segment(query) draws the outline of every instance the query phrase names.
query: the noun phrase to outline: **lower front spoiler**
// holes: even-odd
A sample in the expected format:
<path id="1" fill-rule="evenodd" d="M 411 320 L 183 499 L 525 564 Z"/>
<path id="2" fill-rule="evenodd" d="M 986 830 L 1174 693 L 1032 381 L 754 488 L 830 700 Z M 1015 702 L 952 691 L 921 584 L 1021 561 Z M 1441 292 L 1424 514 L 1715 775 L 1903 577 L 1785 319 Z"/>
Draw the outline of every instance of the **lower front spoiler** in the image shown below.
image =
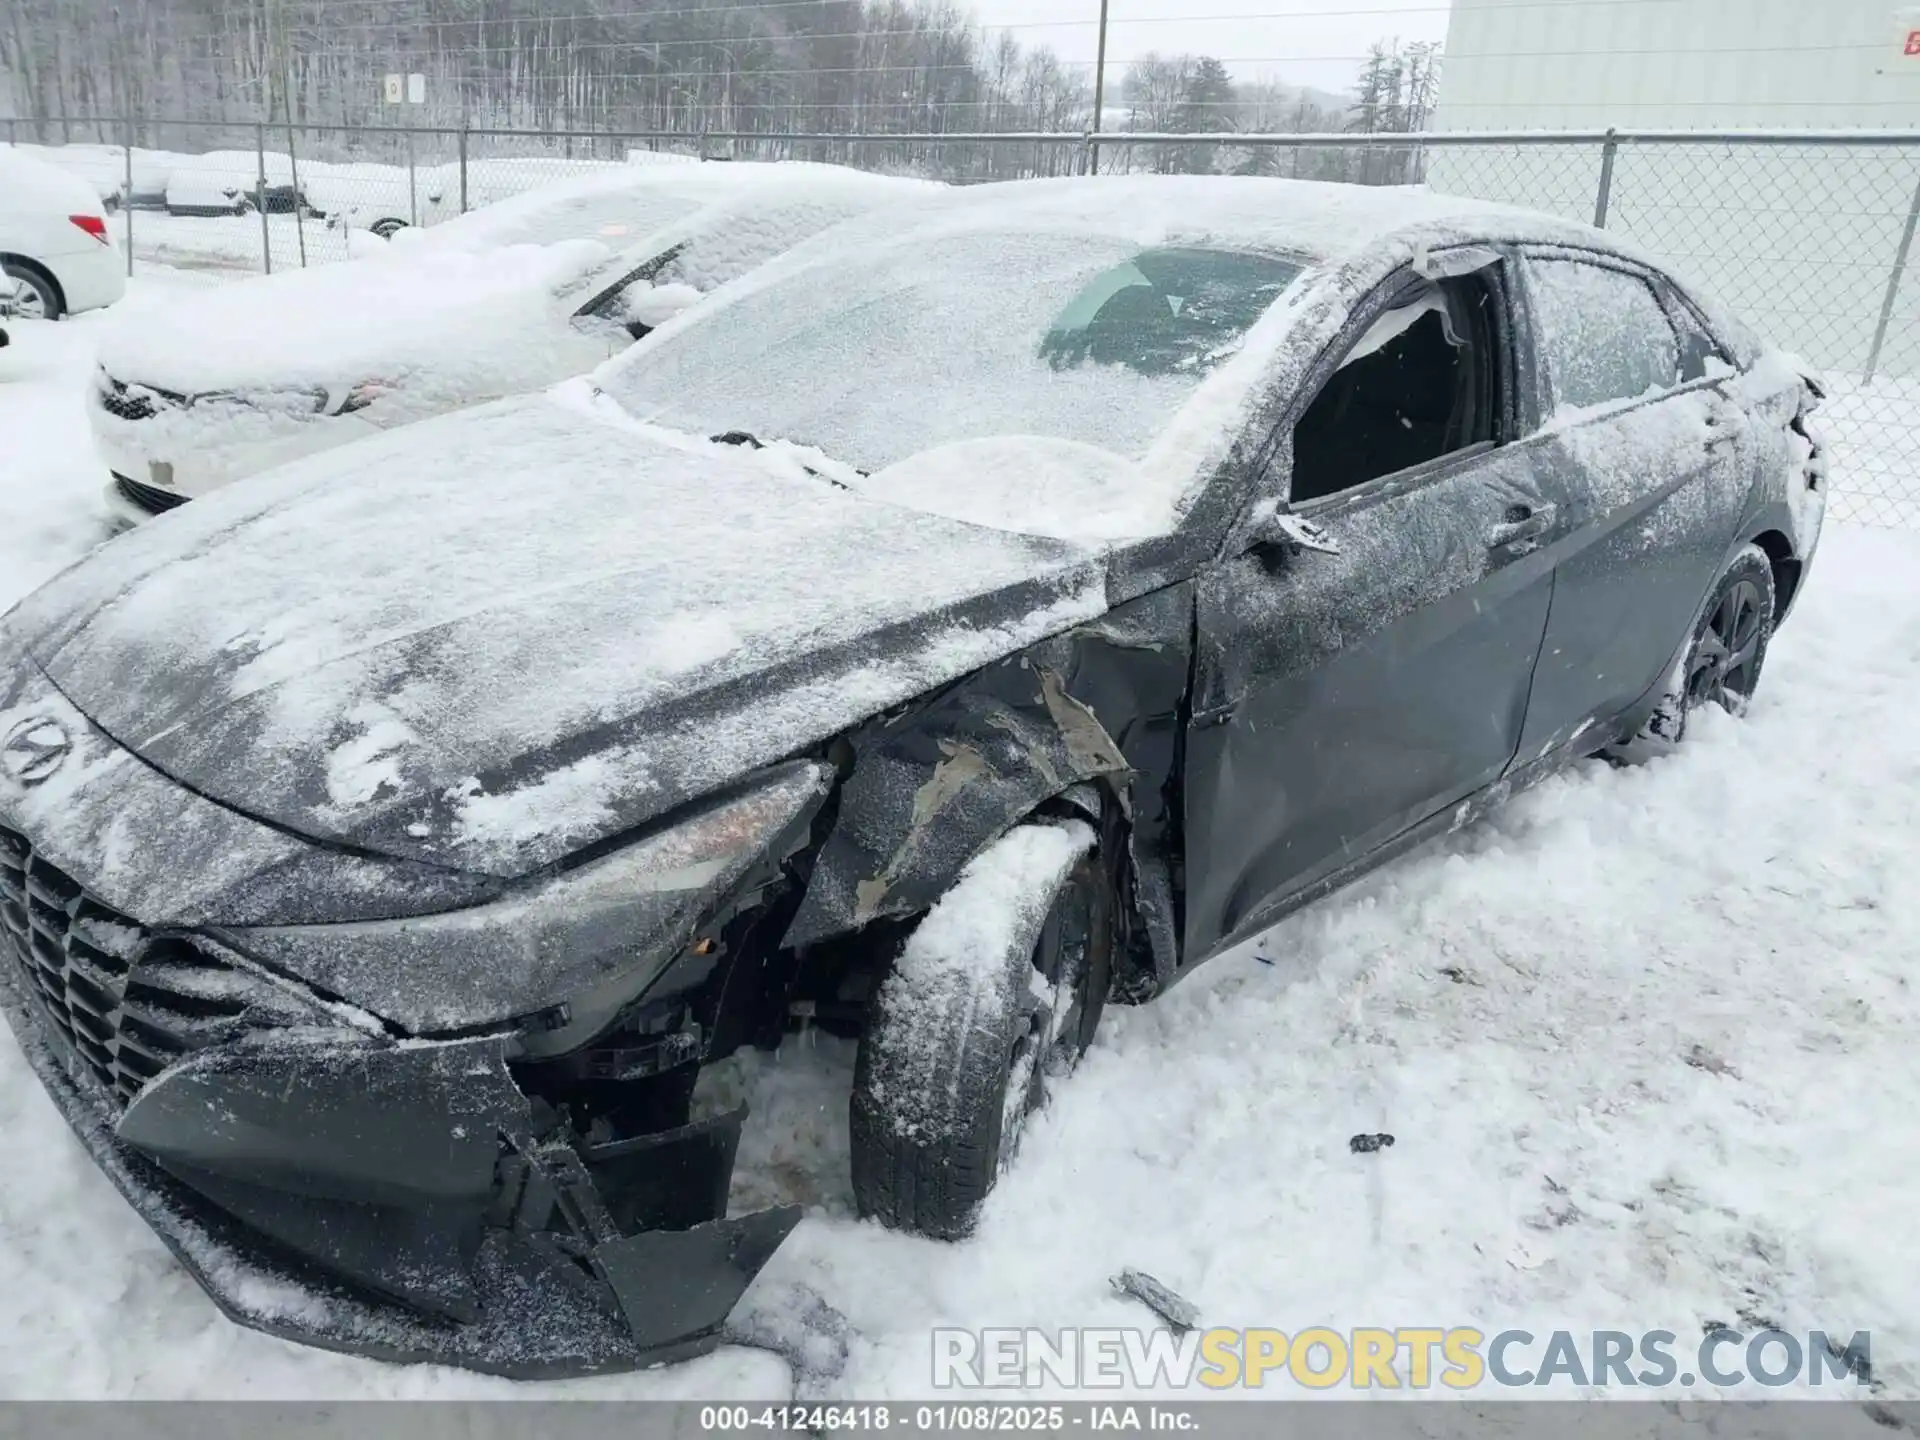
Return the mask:
<path id="1" fill-rule="evenodd" d="M 734 1303 L 798 1221 L 800 1211 L 791 1207 L 677 1229 L 644 1231 L 607 1240 L 597 1253 L 613 1303 L 578 1265 L 508 1228 L 485 1230 L 469 1265 L 474 1303 L 466 1320 L 437 1318 L 369 1293 L 281 1250 L 116 1136 L 114 1108 L 71 1075 L 32 1006 L 8 976 L 0 976 L 0 1003 L 36 1074 L 94 1160 L 230 1320 L 284 1339 L 388 1362 L 446 1364 L 516 1379 L 559 1378 L 620 1371 L 692 1358 L 715 1349 Z"/>

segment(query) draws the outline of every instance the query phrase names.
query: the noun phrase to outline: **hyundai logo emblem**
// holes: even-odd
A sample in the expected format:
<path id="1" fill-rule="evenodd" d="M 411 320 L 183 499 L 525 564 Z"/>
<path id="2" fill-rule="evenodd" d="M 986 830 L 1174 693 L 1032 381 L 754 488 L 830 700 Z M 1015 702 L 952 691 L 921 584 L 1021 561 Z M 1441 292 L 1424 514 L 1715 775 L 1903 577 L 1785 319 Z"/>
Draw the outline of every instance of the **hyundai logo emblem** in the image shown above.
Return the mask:
<path id="1" fill-rule="evenodd" d="M 10 730 L 0 748 L 0 770 L 10 779 L 24 786 L 35 785 L 49 778 L 59 767 L 72 749 L 72 740 L 65 727 L 53 719 L 38 716 L 19 723 Z"/>

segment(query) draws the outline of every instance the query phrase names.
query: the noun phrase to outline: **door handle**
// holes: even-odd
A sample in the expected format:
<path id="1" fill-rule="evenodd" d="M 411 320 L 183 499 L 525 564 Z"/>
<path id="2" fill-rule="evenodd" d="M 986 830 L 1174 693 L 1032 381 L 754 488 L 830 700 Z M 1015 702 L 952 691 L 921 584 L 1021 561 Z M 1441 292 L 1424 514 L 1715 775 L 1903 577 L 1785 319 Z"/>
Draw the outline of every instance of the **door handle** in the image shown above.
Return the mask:
<path id="1" fill-rule="evenodd" d="M 1705 421 L 1709 434 L 1703 445 L 1709 452 L 1738 441 L 1745 426 L 1745 417 L 1739 408 L 1730 404 L 1710 411 Z"/>
<path id="2" fill-rule="evenodd" d="M 1501 548 L 1540 538 L 1552 530 L 1557 520 L 1557 506 L 1550 503 L 1535 505 L 1520 503 L 1509 507 L 1503 522 L 1493 527 L 1488 536 L 1489 545 L 1493 548 Z"/>

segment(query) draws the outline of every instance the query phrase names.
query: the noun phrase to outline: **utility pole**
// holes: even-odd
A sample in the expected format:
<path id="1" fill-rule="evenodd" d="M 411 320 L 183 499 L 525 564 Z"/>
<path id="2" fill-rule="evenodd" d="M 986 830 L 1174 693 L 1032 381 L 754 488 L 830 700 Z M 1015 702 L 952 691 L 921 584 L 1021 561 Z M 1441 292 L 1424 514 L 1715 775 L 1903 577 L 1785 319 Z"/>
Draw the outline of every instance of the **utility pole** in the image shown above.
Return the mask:
<path id="1" fill-rule="evenodd" d="M 1104 86 L 1108 33 L 1109 0 L 1101 0 L 1090 147 L 1090 173 L 1097 176 L 1099 172 L 1100 147 L 1099 138 L 1102 128 L 1104 101 Z"/>

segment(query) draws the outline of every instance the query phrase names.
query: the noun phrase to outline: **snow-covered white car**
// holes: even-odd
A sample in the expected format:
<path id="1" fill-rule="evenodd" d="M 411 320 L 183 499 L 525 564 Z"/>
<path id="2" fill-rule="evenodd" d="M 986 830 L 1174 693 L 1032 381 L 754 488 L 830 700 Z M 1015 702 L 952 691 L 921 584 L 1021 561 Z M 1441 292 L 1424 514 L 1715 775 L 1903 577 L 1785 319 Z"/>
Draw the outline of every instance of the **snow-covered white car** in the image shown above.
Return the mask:
<path id="1" fill-rule="evenodd" d="M 252 279 L 148 309 L 103 337 L 90 414 L 96 445 L 112 477 L 105 493 L 111 514 L 131 524 L 270 466 L 455 408 L 533 389 L 587 370 L 701 297 L 823 229 L 872 209 L 939 192 L 933 184 L 813 165 L 626 166 L 510 199 L 427 232 L 406 231 L 362 260 Z"/>
<path id="2" fill-rule="evenodd" d="M 1047 1089 L 1063 1082 L 1112 999 L 1137 1002 L 1398 853 L 1617 742 L 1679 742 L 1701 706 L 1743 710 L 1816 552 L 1825 498 L 1812 377 L 1615 237 L 1570 221 L 1415 191 L 1224 177 L 1105 177 L 972 188 L 851 222 L 773 262 L 575 383 L 446 416 L 282 468 L 111 542 L 22 602 L 0 627 L 0 995 L 28 1060 L 100 1165 L 234 1320 L 327 1347 L 533 1376 L 604 1371 L 712 1348 L 743 1289 L 801 1217 L 797 1207 L 728 1213 L 744 1112 L 697 1101 L 703 1069 L 809 1023 L 860 1039 L 849 1104 L 852 1191 L 863 1214 L 934 1237 L 968 1234 Z"/>
<path id="3" fill-rule="evenodd" d="M 16 313 L 25 318 L 53 319 L 110 305 L 123 298 L 126 286 L 125 261 L 109 230 L 101 198 L 87 181 L 5 146 L 0 146 L 0 271 L 17 279 L 25 288 L 16 301 Z"/>

